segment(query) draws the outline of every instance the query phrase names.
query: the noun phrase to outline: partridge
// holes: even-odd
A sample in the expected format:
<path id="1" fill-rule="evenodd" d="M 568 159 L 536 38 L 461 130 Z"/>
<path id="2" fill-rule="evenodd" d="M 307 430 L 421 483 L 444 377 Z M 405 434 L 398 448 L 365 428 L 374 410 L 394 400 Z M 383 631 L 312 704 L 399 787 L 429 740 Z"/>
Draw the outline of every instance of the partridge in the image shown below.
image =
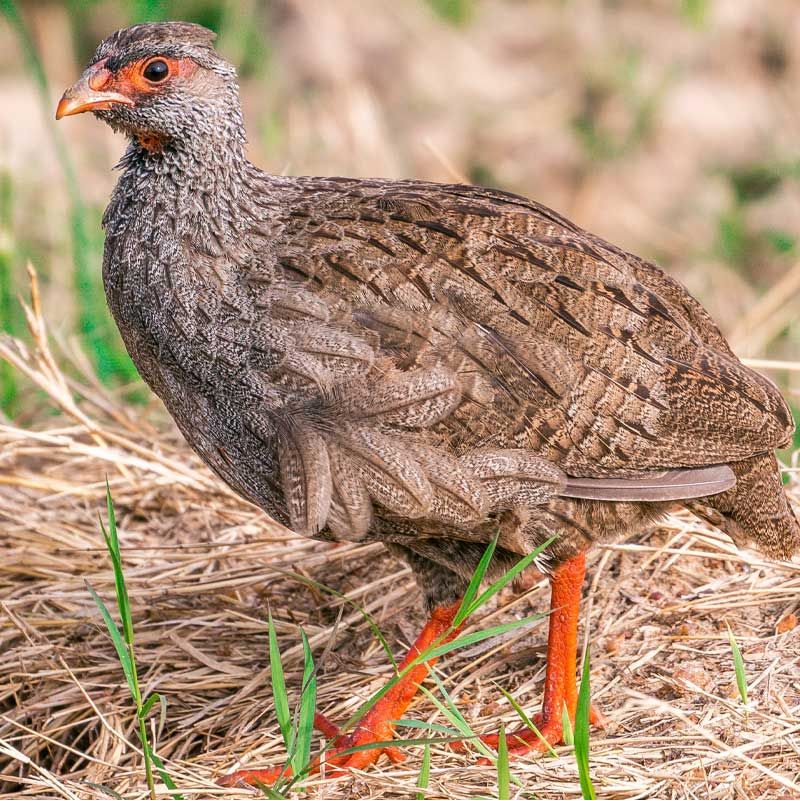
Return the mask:
<path id="1" fill-rule="evenodd" d="M 489 575 L 498 575 L 547 542 L 535 564 L 551 581 L 548 657 L 539 732 L 553 745 L 562 739 L 562 708 L 574 719 L 576 708 L 576 640 L 585 551 L 595 543 L 616 543 L 683 504 L 743 545 L 752 544 L 771 557 L 787 558 L 800 547 L 800 528 L 784 493 L 774 450 L 788 443 L 795 426 L 788 408 L 774 384 L 739 361 L 701 304 L 659 267 L 604 241 L 537 202 L 492 188 L 424 182 L 270 175 L 249 162 L 235 69 L 214 50 L 212 32 L 191 23 L 136 24 L 102 41 L 81 78 L 61 98 L 56 117 L 90 111 L 130 140 L 106 215 L 103 275 L 108 303 L 131 357 L 195 451 L 230 487 L 298 534 L 325 541 L 381 542 L 411 565 L 431 617 L 402 666 L 431 644 L 453 635 L 456 610 L 487 544 L 497 541 Z M 345 750 L 389 739 L 429 667 L 416 664 L 350 732 L 341 733 L 320 714 L 317 725 L 335 740 L 327 765 L 363 768 L 378 759 L 382 749 Z M 540 737 L 525 728 L 509 735 L 510 751 L 518 754 L 543 748 Z M 232 774 L 225 783 L 271 781 L 281 772 L 252 770 Z"/>

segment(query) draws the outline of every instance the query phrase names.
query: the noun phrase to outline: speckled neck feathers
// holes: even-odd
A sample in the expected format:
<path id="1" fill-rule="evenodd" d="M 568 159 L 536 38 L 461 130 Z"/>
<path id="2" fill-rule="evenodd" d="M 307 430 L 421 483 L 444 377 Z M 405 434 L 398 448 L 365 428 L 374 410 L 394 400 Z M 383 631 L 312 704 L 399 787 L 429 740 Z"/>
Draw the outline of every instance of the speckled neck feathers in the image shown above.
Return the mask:
<path id="1" fill-rule="evenodd" d="M 215 228 L 229 227 L 236 231 L 242 222 L 239 200 L 247 190 L 246 183 L 254 169 L 245 156 L 246 139 L 237 94 L 234 87 L 227 97 L 220 99 L 217 114 L 209 116 L 205 114 L 194 123 L 191 137 L 176 135 L 164 138 L 156 151 L 142 145 L 137 136 L 133 136 L 129 146 L 118 167 L 123 172 L 104 220 L 107 233 L 113 235 L 118 232 L 115 226 L 125 222 L 124 209 L 137 205 L 143 208 L 149 204 L 161 214 L 172 215 L 176 228 L 183 227 L 188 235 L 212 224 Z"/>

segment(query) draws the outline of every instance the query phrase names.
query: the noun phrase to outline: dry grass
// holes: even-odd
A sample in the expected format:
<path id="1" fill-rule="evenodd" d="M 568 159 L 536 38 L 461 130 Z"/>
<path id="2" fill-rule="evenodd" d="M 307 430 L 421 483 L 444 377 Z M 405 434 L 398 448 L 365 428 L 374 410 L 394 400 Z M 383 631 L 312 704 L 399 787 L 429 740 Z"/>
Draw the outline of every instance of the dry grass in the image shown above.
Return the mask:
<path id="1" fill-rule="evenodd" d="M 266 609 L 270 606 L 276 621 L 289 687 L 298 690 L 302 668 L 299 625 L 308 633 L 320 670 L 319 706 L 333 718 L 345 718 L 387 679 L 386 658 L 357 609 L 308 585 L 308 576 L 340 591 L 374 615 L 397 650 L 411 640 L 422 619 L 410 571 L 374 545 L 334 547 L 297 538 L 236 497 L 210 475 L 161 415 L 133 413 L 86 376 L 68 380 L 57 365 L 71 362 L 71 374 L 80 374 L 81 359 L 67 349 L 56 358 L 50 352 L 35 296 L 27 317 L 36 343 L 32 350 L 9 338 L 0 339 L 0 354 L 32 379 L 60 412 L 36 430 L 0 425 L 0 796 L 60 798 L 145 797 L 142 761 L 134 744 L 136 725 L 116 654 L 84 584 L 88 579 L 106 599 L 112 596 L 112 572 L 97 524 L 107 475 L 118 507 L 125 566 L 136 620 L 138 657 L 144 693 L 157 691 L 168 699 L 166 719 L 153 724 L 158 751 L 186 797 L 242 795 L 216 787 L 213 779 L 239 765 L 276 765 L 284 756 L 268 684 Z M 742 552 L 687 515 L 671 517 L 656 532 L 592 554 L 587 612 L 594 696 L 612 721 L 610 730 L 593 734 L 590 770 L 600 798 L 794 798 L 800 794 L 800 564 L 767 562 Z M 438 668 L 469 722 L 480 732 L 515 723 L 513 711 L 493 684 L 500 683 L 531 709 L 537 705 L 545 663 L 543 625 L 457 652 Z M 422 753 L 410 750 L 407 762 L 336 780 L 319 778 L 307 783 L 309 795 L 330 798 L 413 798 Z M 495 772 L 439 747 L 433 753 L 428 798 L 484 797 L 495 793 Z M 556 798 L 580 794 L 575 764 L 567 748 L 557 757 L 520 760 L 511 767 L 524 783 L 523 797 Z M 547 589 L 542 581 L 522 595 L 505 592 L 477 627 L 546 608 Z M 726 620 L 742 647 L 749 682 L 750 710 L 738 700 Z M 434 720 L 434 707 L 422 699 L 413 708 L 414 717 Z"/>
<path id="2" fill-rule="evenodd" d="M 780 254 L 762 241 L 774 229 L 796 236 L 800 191 L 797 168 L 800 29 L 794 0 L 699 3 L 543 3 L 485 0 L 461 29 L 439 19 L 425 2 L 374 0 L 367 15 L 362 0 L 280 0 L 256 27 L 270 51 L 263 70 L 244 78 L 243 94 L 254 161 L 277 172 L 403 176 L 448 180 L 461 174 L 535 197 L 632 251 L 656 256 L 706 303 L 740 352 L 781 380 L 789 398 L 798 399 L 800 278 L 797 250 Z M 272 606 L 291 689 L 298 690 L 303 669 L 298 626 L 308 631 L 320 667 L 320 708 L 344 719 L 388 677 L 385 656 L 356 610 L 304 583 L 307 575 L 342 592 L 374 615 L 399 653 L 423 621 L 410 571 L 375 547 L 331 547 L 298 539 L 228 492 L 195 458 L 159 407 L 130 409 L 97 383 L 80 349 L 68 341 L 50 356 L 39 316 L 29 316 L 38 351 L 0 337 L 0 352 L 41 388 L 25 395 L 14 425 L 0 416 L 0 797 L 145 797 L 144 772 L 134 745 L 136 725 L 116 654 L 84 584 L 87 579 L 108 600 L 114 594 L 111 568 L 97 523 L 108 475 L 119 513 L 125 564 L 134 607 L 144 688 L 168 698 L 167 719 L 154 732 L 159 752 L 187 797 L 236 795 L 215 787 L 214 778 L 238 765 L 277 765 L 283 754 L 268 683 L 266 611 Z M 587 604 L 595 696 L 613 722 L 609 732 L 593 732 L 590 770 L 600 797 L 794 798 L 800 795 L 800 627 L 788 627 L 800 614 L 800 565 L 770 563 L 740 552 L 688 515 L 670 518 L 656 531 L 592 555 Z M 76 331 L 64 183 L 23 62 L 8 29 L 0 26 L 0 100 L 15 113 L 0 115 L 0 177 L 7 175 L 14 190 L 14 219 L 0 222 L 0 257 L 9 248 L 15 280 L 29 252 L 45 270 L 44 302 L 55 331 Z M 544 673 L 544 625 L 445 659 L 439 671 L 477 732 L 515 720 L 495 681 L 535 710 Z M 82 52 L 72 53 L 70 11 L 81 4 L 24 3 L 55 94 L 74 79 L 98 38 L 126 22 L 126 2 L 93 3 Z M 86 203 L 94 209 L 106 204 L 121 143 L 93 120 L 75 120 L 63 132 L 78 168 Z M 308 781 L 310 795 L 341 798 L 412 797 L 422 754 L 413 750 L 403 766 L 382 765 L 352 779 Z M 429 799 L 495 795 L 495 773 L 457 754 L 433 750 Z M 515 763 L 527 797 L 578 797 L 580 786 L 571 753 Z M 523 595 L 504 594 L 481 627 L 546 608 L 547 589 L 541 582 Z M 773 192 L 739 202 L 729 175 L 766 166 L 784 169 Z M 647 98 L 655 101 L 644 131 L 622 154 L 604 155 L 575 128 L 581 120 L 613 144 L 626 141 Z M 732 626 L 744 654 L 752 708 L 745 714 L 738 699 L 725 620 Z M 719 246 L 730 223 L 749 247 L 737 255 Z M 693 26 L 677 9 L 708 6 L 707 22 Z M 422 699 L 411 709 L 416 717 L 433 720 L 434 708 Z M 222 51 L 240 61 L 233 36 L 222 37 Z M 792 476 L 798 498 L 796 453 Z"/>

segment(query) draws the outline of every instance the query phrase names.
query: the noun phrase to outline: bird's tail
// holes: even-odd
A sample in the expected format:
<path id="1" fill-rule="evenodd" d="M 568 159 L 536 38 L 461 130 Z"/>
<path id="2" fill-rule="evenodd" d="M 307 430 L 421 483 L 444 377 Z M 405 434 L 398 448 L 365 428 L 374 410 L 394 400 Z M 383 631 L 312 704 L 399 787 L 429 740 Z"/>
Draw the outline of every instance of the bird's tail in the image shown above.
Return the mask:
<path id="1" fill-rule="evenodd" d="M 740 546 L 753 545 L 770 557 L 788 559 L 800 549 L 800 526 L 783 488 L 777 461 L 773 453 L 756 456 L 730 465 L 736 476 L 736 485 L 728 491 L 687 504 L 693 511 L 725 532 Z"/>

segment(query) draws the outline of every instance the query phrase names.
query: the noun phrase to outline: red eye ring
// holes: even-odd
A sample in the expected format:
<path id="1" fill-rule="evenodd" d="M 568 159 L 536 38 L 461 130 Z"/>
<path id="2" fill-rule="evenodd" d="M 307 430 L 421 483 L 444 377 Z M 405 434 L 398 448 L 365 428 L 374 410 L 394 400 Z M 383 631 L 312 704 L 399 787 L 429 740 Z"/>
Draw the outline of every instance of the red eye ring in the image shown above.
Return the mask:
<path id="1" fill-rule="evenodd" d="M 168 63 L 162 58 L 157 57 L 147 62 L 142 69 L 142 76 L 151 83 L 162 83 L 170 74 L 170 68 Z"/>

